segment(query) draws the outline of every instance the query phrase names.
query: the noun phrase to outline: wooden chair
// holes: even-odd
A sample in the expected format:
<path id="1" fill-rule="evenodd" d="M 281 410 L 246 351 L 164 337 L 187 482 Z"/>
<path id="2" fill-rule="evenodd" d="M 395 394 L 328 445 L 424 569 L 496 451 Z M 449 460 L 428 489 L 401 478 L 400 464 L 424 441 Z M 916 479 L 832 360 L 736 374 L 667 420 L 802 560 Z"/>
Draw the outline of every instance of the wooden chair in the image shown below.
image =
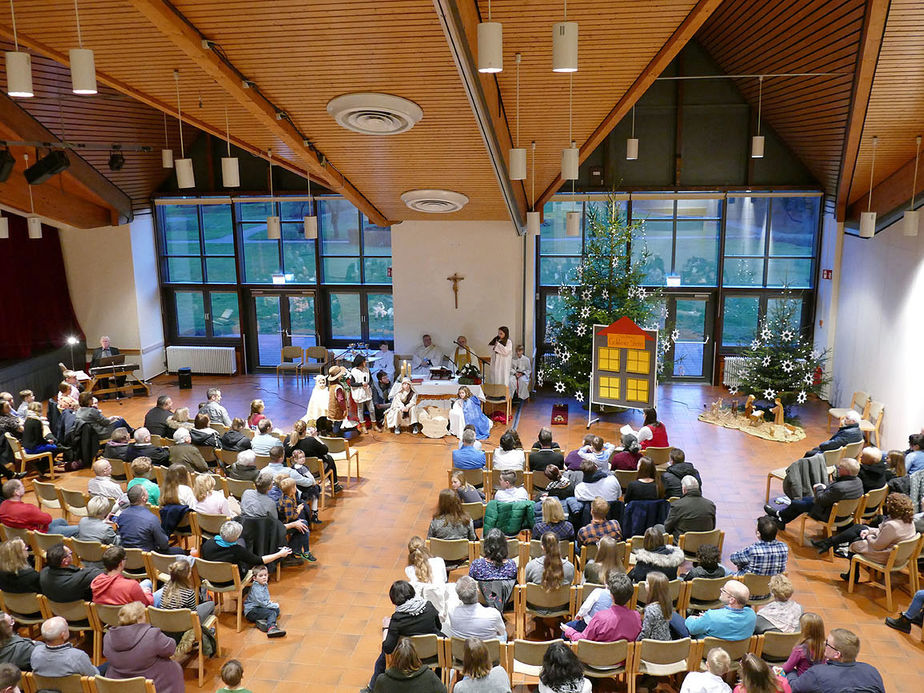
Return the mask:
<path id="1" fill-rule="evenodd" d="M 37 675 L 33 672 L 23 672 L 23 682 L 25 690 L 31 693 L 44 690 L 53 691 L 57 691 L 60 693 L 85 693 L 84 680 L 88 677 L 83 677 L 79 674 L 74 674 L 62 677 L 49 677 Z"/>
<path id="2" fill-rule="evenodd" d="M 541 674 L 543 660 L 547 649 L 553 644 L 562 642 L 561 640 L 541 641 L 530 641 L 522 639 L 515 639 L 513 643 L 509 643 L 507 648 L 508 656 L 508 664 L 506 668 L 511 680 L 514 673 L 537 678 Z"/>
<path id="3" fill-rule="evenodd" d="M 72 517 L 79 520 L 79 518 L 88 516 L 86 505 L 89 500 L 88 494 L 75 490 L 69 490 L 58 487 L 57 490 L 59 499 L 65 520 L 71 522 Z"/>
<path id="4" fill-rule="evenodd" d="M 463 667 L 463 660 L 466 638 L 450 637 L 445 644 L 446 650 L 446 666 L 460 673 Z M 507 662 L 507 645 L 495 638 L 482 641 L 487 647 L 490 660 L 493 666 L 506 666 Z"/>
<path id="5" fill-rule="evenodd" d="M 483 404 L 488 404 L 495 405 L 499 404 L 504 406 L 508 423 L 511 419 L 512 402 L 508 384 L 491 384 L 483 383 L 481 387 L 484 394 L 484 400 Z"/>
<path id="6" fill-rule="evenodd" d="M 333 479 L 333 470 L 326 470 L 321 460 L 316 457 L 306 457 L 306 461 L 305 465 L 312 474 L 319 485 L 320 492 L 319 497 L 319 504 L 320 510 L 324 510 L 326 506 L 325 495 L 334 501 L 336 494 L 335 485 Z"/>
<path id="7" fill-rule="evenodd" d="M 503 470 L 492 469 L 490 472 L 485 474 L 485 493 L 487 500 L 492 500 L 494 493 L 500 488 L 500 475 Z M 513 470 L 516 475 L 516 486 L 525 486 L 525 474 L 524 470 Z"/>
<path id="8" fill-rule="evenodd" d="M 57 493 L 57 487 L 52 483 L 37 481 L 39 480 L 33 480 L 33 488 L 40 508 L 45 508 L 58 510 L 62 509 L 61 501 Z"/>
<path id="9" fill-rule="evenodd" d="M 27 464 L 31 462 L 36 462 L 42 459 L 47 459 L 49 470 L 48 474 L 53 481 L 55 478 L 53 453 L 49 452 L 45 452 L 32 454 L 26 452 L 20 441 L 9 433 L 4 433 L 5 437 L 9 444 L 15 458 L 19 460 L 19 473 L 25 472 Z"/>
<path id="10" fill-rule="evenodd" d="M 529 560 L 543 555 L 542 543 L 540 539 L 532 538 L 529 543 L 523 542 L 520 544 L 521 552 L 520 562 L 524 564 Z M 574 550 L 574 542 L 571 540 L 560 540 L 559 545 L 562 558 L 565 558 L 573 564 L 575 563 Z M 575 567 L 576 576 L 578 572 Z"/>
<path id="11" fill-rule="evenodd" d="M 571 590 L 569 584 L 550 591 L 545 590 L 541 585 L 530 583 L 523 585 L 516 585 L 514 601 L 517 637 L 521 638 L 525 637 L 526 614 L 531 614 L 535 617 L 542 618 L 568 617 L 571 613 Z"/>
<path id="12" fill-rule="evenodd" d="M 236 612 L 236 624 L 237 632 L 241 632 L 243 615 L 244 588 L 250 586 L 253 581 L 252 571 L 247 571 L 243 579 L 236 564 L 225 562 L 214 562 L 198 558 L 195 563 L 197 571 L 203 585 L 207 590 L 215 593 L 219 613 L 225 594 L 232 594 L 237 601 Z"/>
<path id="13" fill-rule="evenodd" d="M 88 541 L 80 540 L 75 537 L 70 537 L 69 543 L 74 555 L 78 560 L 81 566 L 86 567 L 87 563 L 99 564 L 101 567 L 102 555 L 108 545 L 104 545 L 97 541 Z"/>
<path id="14" fill-rule="evenodd" d="M 520 543 L 518 537 L 506 537 L 506 540 L 508 552 L 508 558 L 513 560 L 518 566 L 521 565 L 520 559 Z M 484 554 L 484 538 L 479 541 L 474 543 L 473 552 L 473 558 L 476 558 Z"/>
<path id="15" fill-rule="evenodd" d="M 200 623 L 198 614 L 195 610 L 181 609 L 160 609 L 153 607 L 147 607 L 147 620 L 151 625 L 159 628 L 166 633 L 183 633 L 192 629 L 194 639 L 197 644 L 198 674 L 198 684 L 201 689 L 204 682 L 204 668 L 205 656 L 202 645 L 202 629 L 214 627 L 216 655 L 221 651 L 218 642 L 218 619 L 213 615 L 208 617 L 204 622 Z M 235 574 L 237 574 L 237 567 L 233 566 Z"/>
<path id="16" fill-rule="evenodd" d="M 838 421 L 846 415 L 851 410 L 855 411 L 861 415 L 861 418 L 867 418 L 870 406 L 870 396 L 866 393 L 861 391 L 853 392 L 849 408 L 829 408 L 827 415 L 827 430 L 831 431 L 831 421 Z"/>
<path id="17" fill-rule="evenodd" d="M 663 471 L 669 463 L 670 459 L 671 446 L 661 447 L 657 447 L 649 446 L 643 450 L 643 455 L 649 458 L 655 464 L 659 471 Z"/>
<path id="18" fill-rule="evenodd" d="M 270 463 L 270 459 L 269 455 L 261 455 L 257 454 L 255 457 L 255 465 L 258 470 L 262 470 Z"/>
<path id="19" fill-rule="evenodd" d="M 571 613 L 576 615 L 587 598 L 597 589 L 602 589 L 606 590 L 607 585 L 589 582 L 585 582 L 582 584 L 576 584 L 572 586 L 571 591 L 572 600 L 571 605 Z"/>
<path id="20" fill-rule="evenodd" d="M 629 693 L 635 693 L 637 682 L 637 676 L 642 675 L 653 677 L 662 677 L 671 676 L 691 670 L 694 662 L 694 649 L 692 638 L 685 638 L 680 640 L 668 641 L 663 641 L 644 639 L 636 643 L 634 650 L 634 659 L 627 675 Z"/>
<path id="21" fill-rule="evenodd" d="M 110 465 L 112 470 L 111 475 L 114 481 L 121 482 L 126 482 L 130 480 L 130 478 L 126 469 L 131 467 L 121 459 L 117 458 L 106 458 Z"/>
<path id="22" fill-rule="evenodd" d="M 89 685 L 89 693 L 156 693 L 153 680 L 142 677 L 137 677 L 126 679 L 113 679 L 100 676 L 86 678 Z"/>
<path id="23" fill-rule="evenodd" d="M 470 542 L 465 539 L 459 539 L 447 540 L 435 538 L 430 538 L 426 540 L 427 549 L 432 557 L 440 557 L 448 564 L 456 565 L 456 567 L 462 567 L 469 564 L 473 558 L 472 553 L 473 548 Z"/>
<path id="24" fill-rule="evenodd" d="M 0 591 L 0 609 L 9 614 L 16 620 L 18 624 L 28 626 L 30 630 L 41 625 L 47 619 L 42 602 L 43 596 L 36 593 L 13 593 Z"/>
<path id="25" fill-rule="evenodd" d="M 858 458 L 858 456 L 865 445 L 865 441 L 861 440 L 853 443 L 850 443 L 844 446 L 844 458 Z"/>
<path id="26" fill-rule="evenodd" d="M 169 570 L 171 565 L 179 559 L 179 556 L 171 554 L 163 554 L 156 552 L 144 552 L 145 568 L 149 579 L 150 579 L 155 590 L 158 588 L 159 583 L 166 583 L 169 579 Z"/>
<path id="27" fill-rule="evenodd" d="M 854 588 L 855 579 L 859 566 L 865 567 L 871 576 L 869 584 L 884 589 L 886 593 L 887 605 L 887 611 L 893 611 L 892 586 L 891 576 L 893 572 L 908 571 L 910 592 L 913 596 L 919 590 L 919 577 L 917 561 L 924 539 L 919 533 L 912 538 L 898 543 L 892 547 L 886 562 L 880 563 L 860 554 L 854 554 L 851 559 L 849 570 L 850 576 L 847 592 L 852 593 Z M 872 578 L 875 571 L 883 574 L 883 583 L 874 582 Z"/>
<path id="28" fill-rule="evenodd" d="M 710 544 L 718 546 L 720 557 L 724 541 L 724 532 L 720 530 L 716 529 L 715 530 L 700 532 L 686 532 L 680 535 L 678 545 L 684 552 L 685 557 L 696 565 L 696 554 L 698 549 L 705 544 Z"/>
<path id="29" fill-rule="evenodd" d="M 721 590 L 728 581 L 733 580 L 733 575 L 719 578 L 695 578 L 687 583 L 688 585 L 684 602 L 678 610 L 682 613 L 694 610 L 704 611 L 715 608 L 720 608 L 724 605 L 719 599 Z"/>
<path id="30" fill-rule="evenodd" d="M 733 641 L 710 637 L 706 637 L 701 640 L 697 641 L 698 647 L 697 657 L 700 662 L 699 667 L 701 670 L 705 670 L 705 657 L 712 648 L 720 647 L 727 652 L 731 660 L 729 671 L 738 671 L 740 668 L 740 660 L 747 654 L 752 651 L 755 640 L 754 635 L 741 640 Z"/>
<path id="31" fill-rule="evenodd" d="M 862 498 L 860 503 L 857 508 L 854 520 L 856 524 L 863 524 L 868 525 L 870 521 L 880 514 L 881 508 L 889 492 L 889 487 L 887 485 L 880 488 L 869 491 Z"/>
<path id="32" fill-rule="evenodd" d="M 786 661 L 789 657 L 793 648 L 802 640 L 802 631 L 794 633 L 784 633 L 776 631 L 768 631 L 758 637 L 755 654 L 772 666 Z"/>
<path id="33" fill-rule="evenodd" d="M 44 610 L 47 618 L 58 616 L 66 618 L 70 632 L 81 634 L 90 632 L 92 639 L 92 658 L 95 665 L 102 661 L 102 639 L 96 637 L 96 631 L 90 608 L 90 602 L 81 600 L 68 602 L 55 602 L 43 596 Z"/>
<path id="34" fill-rule="evenodd" d="M 840 531 L 853 523 L 855 513 L 861 501 L 861 497 L 856 499 L 842 500 L 833 504 L 830 510 L 829 515 L 823 526 L 823 530 L 826 538 L 830 538 Z M 804 513 L 801 517 L 800 544 L 804 545 L 805 541 L 805 529 L 806 521 L 810 518 L 809 513 Z M 828 552 L 829 560 L 833 561 L 834 555 L 832 546 Z"/>
<path id="35" fill-rule="evenodd" d="M 224 482 L 229 494 L 239 500 L 241 499 L 243 492 L 249 489 L 255 489 L 254 481 L 248 481 L 233 479 L 229 477 L 225 477 Z"/>
<path id="36" fill-rule="evenodd" d="M 472 503 L 462 503 L 462 508 L 469 516 L 473 521 L 483 520 L 486 506 L 486 504 L 482 502 L 474 502 Z"/>
<path id="37" fill-rule="evenodd" d="M 301 370 L 303 377 L 308 378 L 309 374 L 325 374 L 330 364 L 330 355 L 328 350 L 322 346 L 307 347 L 304 351 L 304 357 Z"/>
<path id="38" fill-rule="evenodd" d="M 347 460 L 347 485 L 350 484 L 352 466 L 355 460 L 357 482 L 360 477 L 360 461 L 358 451 L 351 450 L 350 443 L 346 439 L 340 438 L 329 438 L 320 436 L 317 438 L 328 447 L 329 452 L 335 461 Z"/>
<path id="39" fill-rule="evenodd" d="M 215 451 L 218 459 L 223 465 L 229 466 L 236 462 L 239 452 L 237 451 L 219 449 Z"/>
<path id="40" fill-rule="evenodd" d="M 197 539 L 197 544 L 200 549 L 204 542 L 218 535 L 220 531 L 220 527 L 229 519 L 223 515 L 219 515 L 197 512 L 190 512 L 189 515 L 191 528 L 194 535 Z"/>
<path id="41" fill-rule="evenodd" d="M 489 471 L 493 469 L 493 450 L 484 450 L 486 464 L 484 469 Z"/>
<path id="42" fill-rule="evenodd" d="M 595 544 L 587 544 L 582 546 L 580 551 L 579 564 L 580 571 L 583 572 L 589 562 L 595 559 L 598 550 L 598 546 Z M 627 563 L 625 557 L 627 550 L 627 542 L 620 542 L 623 546 L 623 554 L 624 558 L 623 563 L 625 566 Z"/>
<path id="43" fill-rule="evenodd" d="M 620 485 L 621 489 L 625 490 L 631 482 L 637 480 L 638 476 L 637 470 L 626 470 L 616 469 L 614 473 Z"/>
<path id="44" fill-rule="evenodd" d="M 280 374 L 290 372 L 294 373 L 299 381 L 301 380 L 301 370 L 304 364 L 305 358 L 305 353 L 301 347 L 292 345 L 290 346 L 283 346 L 281 352 L 281 361 L 275 368 L 278 387 Z"/>
<path id="45" fill-rule="evenodd" d="M 840 460 L 844 458 L 846 448 L 842 446 L 842 447 L 832 450 L 823 451 L 826 467 L 836 467 Z"/>
<path id="46" fill-rule="evenodd" d="M 413 645 L 418 657 L 422 663 L 427 665 L 434 669 L 444 667 L 444 648 L 443 639 L 434 634 L 407 636 Z M 390 666 L 392 655 L 388 654 L 386 657 L 386 666 Z"/>
<path id="47" fill-rule="evenodd" d="M 880 444 L 880 433 L 881 425 L 884 414 L 884 403 L 877 401 L 871 401 L 868 412 L 868 416 L 863 418 L 860 423 L 860 429 L 863 433 L 865 439 L 869 442 L 874 435 L 875 438 L 875 444 L 878 448 Z"/>
<path id="48" fill-rule="evenodd" d="M 94 637 L 102 642 L 108 629 L 120 626 L 119 613 L 123 605 L 110 605 L 90 603 L 90 611 L 92 616 L 91 620 L 94 630 Z"/>
<path id="49" fill-rule="evenodd" d="M 592 678 L 627 678 L 628 670 L 636 643 L 623 640 L 612 642 L 598 642 L 582 639 L 576 642 L 575 652 L 582 665 L 585 676 Z"/>
<path id="50" fill-rule="evenodd" d="M 139 548 L 125 548 L 126 555 L 125 560 L 125 565 L 122 572 L 123 576 L 132 579 L 140 581 L 147 577 L 147 567 L 144 556 L 144 552 Z"/>
<path id="51" fill-rule="evenodd" d="M 9 527 L 9 526 L 0 524 L 0 536 L 5 541 L 11 540 L 15 538 L 21 539 L 27 546 L 31 546 L 30 531 L 24 528 Z"/>
<path id="52" fill-rule="evenodd" d="M 462 472 L 466 482 L 476 488 L 483 488 L 485 480 L 485 472 L 481 469 L 467 469 L 461 470 L 452 468 L 452 469 L 447 470 L 447 486 L 451 486 L 452 477 L 455 472 Z"/>
<path id="53" fill-rule="evenodd" d="M 31 545 L 36 562 L 35 569 L 40 571 L 44 565 L 46 553 L 52 547 L 58 544 L 69 544 L 69 540 L 61 534 L 51 534 L 39 532 L 29 531 L 29 545 Z"/>
<path id="54" fill-rule="evenodd" d="M 680 578 L 669 581 L 669 588 L 672 602 L 678 611 L 685 601 L 686 593 L 689 584 Z M 633 596 L 628 606 L 631 610 L 637 607 L 643 607 L 648 604 L 647 583 L 644 580 L 635 584 Z"/>
<path id="55" fill-rule="evenodd" d="M 771 602 L 775 599 L 771 593 L 769 583 L 772 576 L 747 573 L 738 578 L 748 587 L 750 594 L 748 604 L 756 611 L 758 606 L 764 605 Z"/>

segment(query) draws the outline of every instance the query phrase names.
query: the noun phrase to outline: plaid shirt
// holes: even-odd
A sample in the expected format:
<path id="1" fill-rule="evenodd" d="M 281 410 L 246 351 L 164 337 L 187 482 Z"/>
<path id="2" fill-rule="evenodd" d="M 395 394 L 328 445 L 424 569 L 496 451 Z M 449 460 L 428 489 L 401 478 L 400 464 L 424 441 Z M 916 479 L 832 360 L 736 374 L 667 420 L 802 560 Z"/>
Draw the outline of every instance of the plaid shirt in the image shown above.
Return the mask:
<path id="1" fill-rule="evenodd" d="M 776 575 L 786 571 L 788 555 L 788 545 L 778 540 L 770 542 L 759 541 L 746 547 L 730 555 L 730 561 L 740 569 L 739 574 L 749 573 L 759 575 Z"/>
<path id="2" fill-rule="evenodd" d="M 277 508 L 282 521 L 285 523 L 293 522 L 299 518 L 300 511 L 298 499 L 283 494 L 277 502 Z"/>
<path id="3" fill-rule="evenodd" d="M 581 528 L 578 533 L 578 541 L 580 545 L 591 544 L 596 544 L 599 540 L 605 536 L 610 536 L 619 542 L 622 538 L 621 528 L 618 521 L 614 520 L 609 520 L 602 523 L 592 523 Z"/>

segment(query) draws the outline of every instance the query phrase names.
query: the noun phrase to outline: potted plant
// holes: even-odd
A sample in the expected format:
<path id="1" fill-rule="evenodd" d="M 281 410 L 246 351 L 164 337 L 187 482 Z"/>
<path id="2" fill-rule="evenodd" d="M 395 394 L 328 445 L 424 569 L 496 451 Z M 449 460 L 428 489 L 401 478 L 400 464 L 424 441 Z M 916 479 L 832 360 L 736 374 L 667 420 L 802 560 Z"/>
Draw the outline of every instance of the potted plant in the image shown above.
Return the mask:
<path id="1" fill-rule="evenodd" d="M 462 367 L 459 371 L 459 383 L 466 385 L 481 385 L 481 376 L 479 368 L 475 364 L 469 363 Z"/>

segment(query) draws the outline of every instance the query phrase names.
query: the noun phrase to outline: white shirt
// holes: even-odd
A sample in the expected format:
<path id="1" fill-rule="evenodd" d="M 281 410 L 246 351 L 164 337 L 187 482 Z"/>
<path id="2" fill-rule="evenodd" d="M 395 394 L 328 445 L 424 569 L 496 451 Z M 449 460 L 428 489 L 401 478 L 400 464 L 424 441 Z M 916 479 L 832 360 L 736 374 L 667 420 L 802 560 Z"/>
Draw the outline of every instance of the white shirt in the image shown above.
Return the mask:
<path id="1" fill-rule="evenodd" d="M 679 693 L 730 693 L 732 689 L 719 677 L 707 671 L 708 672 L 691 672 L 687 674 L 683 682 Z"/>
<path id="2" fill-rule="evenodd" d="M 444 559 L 439 557 L 431 557 L 428 561 L 431 572 L 431 577 L 430 584 L 445 584 L 447 581 L 447 572 Z M 407 580 L 413 583 L 419 582 L 418 581 L 414 567 L 410 565 L 405 568 Z"/>
<path id="3" fill-rule="evenodd" d="M 615 476 L 609 475 L 599 480 L 592 483 L 581 482 L 576 485 L 574 496 L 577 500 L 584 501 L 593 501 L 595 497 L 599 496 L 608 501 L 613 501 L 618 500 L 622 493 L 620 485 Z"/>
<path id="4" fill-rule="evenodd" d="M 531 371 L 529 358 L 524 355 L 524 356 L 513 358 L 511 362 L 511 376 L 516 376 L 518 372 L 522 372 L 525 377 L 529 377 Z"/>
<path id="5" fill-rule="evenodd" d="M 521 486 L 517 487 L 512 487 L 509 489 L 500 489 L 495 492 L 494 499 L 499 502 L 512 502 L 529 500 L 528 494 L 525 488 Z"/>
<path id="6" fill-rule="evenodd" d="M 283 445 L 282 441 L 268 433 L 265 434 L 262 433 L 255 435 L 251 442 L 251 448 L 256 455 L 269 455 L 270 451 L 274 447 Z"/>
<path id="7" fill-rule="evenodd" d="M 500 448 L 496 448 L 493 453 L 493 469 L 502 470 L 524 470 L 525 466 L 525 455 L 523 450 L 517 449 L 505 451 Z"/>
<path id="8" fill-rule="evenodd" d="M 370 366 L 370 371 L 374 374 L 384 370 L 388 375 L 390 380 L 394 380 L 395 373 L 394 352 L 389 350 L 384 352 L 380 350 L 375 353 L 376 360 Z"/>
<path id="9" fill-rule="evenodd" d="M 111 477 L 95 477 L 88 482 L 88 494 L 92 496 L 103 496 L 109 498 L 118 500 L 124 493 L 120 485 L 113 481 Z"/>
<path id="10" fill-rule="evenodd" d="M 507 632 L 502 615 L 496 609 L 476 603 L 474 604 L 461 604 L 450 613 L 450 632 L 452 636 L 462 638 L 473 638 L 481 640 L 485 640 L 497 638 L 502 642 L 507 642 Z"/>
<path id="11" fill-rule="evenodd" d="M 551 688 L 547 686 L 540 681 L 539 683 L 538 690 L 539 693 L 561 693 L 558 689 Z M 583 685 L 581 693 L 592 693 L 592 685 L 590 681 L 585 677 L 583 680 Z"/>
<path id="12" fill-rule="evenodd" d="M 422 345 L 416 348 L 411 363 L 413 371 L 428 371 L 431 367 L 435 368 L 441 366 L 445 358 L 445 356 L 439 347 L 431 343 L 428 348 Z M 429 364 L 425 363 L 428 359 L 431 363 Z"/>

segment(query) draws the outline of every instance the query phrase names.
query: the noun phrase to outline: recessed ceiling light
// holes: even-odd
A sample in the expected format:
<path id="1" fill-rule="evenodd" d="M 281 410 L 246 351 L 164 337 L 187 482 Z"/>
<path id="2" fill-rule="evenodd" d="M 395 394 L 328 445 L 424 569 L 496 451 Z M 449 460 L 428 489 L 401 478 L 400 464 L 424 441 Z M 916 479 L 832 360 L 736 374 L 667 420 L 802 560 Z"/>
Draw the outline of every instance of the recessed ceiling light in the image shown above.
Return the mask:
<path id="1" fill-rule="evenodd" d="M 412 210 L 427 213 L 452 213 L 460 210 L 469 202 L 469 198 L 463 194 L 453 191 L 434 189 L 421 189 L 404 192 L 401 196 L 402 201 Z"/>
<path id="2" fill-rule="evenodd" d="M 412 128 L 423 116 L 423 111 L 418 105 L 406 99 L 393 95 L 377 93 L 352 93 L 336 97 L 327 103 L 327 111 L 342 127 L 362 134 L 375 135 L 390 135 L 402 133 Z"/>

